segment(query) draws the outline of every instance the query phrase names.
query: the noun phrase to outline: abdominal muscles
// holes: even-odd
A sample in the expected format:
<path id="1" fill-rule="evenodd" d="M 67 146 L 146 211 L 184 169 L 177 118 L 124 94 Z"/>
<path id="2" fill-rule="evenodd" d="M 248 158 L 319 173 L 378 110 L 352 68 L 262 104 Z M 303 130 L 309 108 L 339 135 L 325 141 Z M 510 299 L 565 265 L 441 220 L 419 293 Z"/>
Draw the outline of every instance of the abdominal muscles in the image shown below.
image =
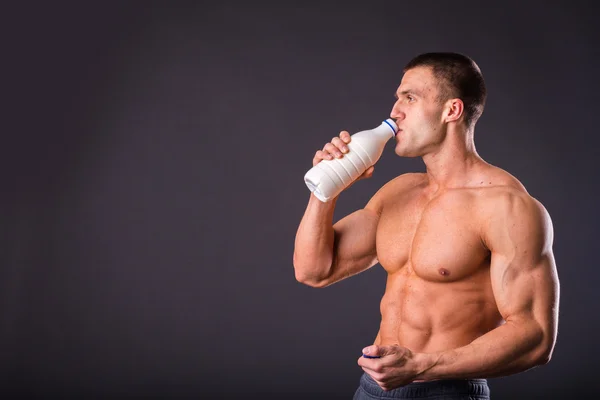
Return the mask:
<path id="1" fill-rule="evenodd" d="M 388 275 L 386 290 L 381 302 L 382 319 L 377 344 L 382 345 L 398 344 L 408 348 L 414 352 L 436 352 L 464 346 L 501 324 L 503 320 L 497 309 L 491 289 L 489 267 L 482 266 L 474 273 L 464 279 L 453 281 L 436 281 L 423 279 L 417 275 L 412 267 L 408 265 Z"/>

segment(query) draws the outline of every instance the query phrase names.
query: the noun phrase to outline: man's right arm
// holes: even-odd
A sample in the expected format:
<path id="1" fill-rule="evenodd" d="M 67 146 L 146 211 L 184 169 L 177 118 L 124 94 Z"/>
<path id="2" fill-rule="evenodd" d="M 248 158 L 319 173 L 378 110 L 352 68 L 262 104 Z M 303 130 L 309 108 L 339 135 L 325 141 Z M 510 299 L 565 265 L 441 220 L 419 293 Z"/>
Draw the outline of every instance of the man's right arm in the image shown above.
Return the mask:
<path id="1" fill-rule="evenodd" d="M 309 202 L 297 232 L 293 258 L 296 279 L 300 282 L 315 287 L 324 287 L 368 269 L 377 263 L 375 240 L 377 225 L 380 211 L 376 194 L 366 207 L 347 216 L 333 225 L 334 208 L 337 201 L 337 197 L 326 203 L 322 202 L 311 193 Z M 346 144 L 350 141 L 350 135 L 344 130 L 338 138 L 333 138 L 332 142 L 325 145 L 323 151 L 317 151 L 313 160 L 313 166 L 323 159 L 330 159 L 334 157 L 342 157 L 347 150 Z M 371 177 L 373 171 L 372 166 L 358 179 Z"/>
<path id="2" fill-rule="evenodd" d="M 294 264 L 296 280 L 313 287 L 324 287 L 361 272 L 377 264 L 376 243 L 375 239 L 379 213 L 373 206 L 373 201 L 366 207 L 343 218 L 334 225 L 332 224 L 335 205 L 337 198 L 325 204 L 312 195 L 297 232 L 294 253 Z"/>

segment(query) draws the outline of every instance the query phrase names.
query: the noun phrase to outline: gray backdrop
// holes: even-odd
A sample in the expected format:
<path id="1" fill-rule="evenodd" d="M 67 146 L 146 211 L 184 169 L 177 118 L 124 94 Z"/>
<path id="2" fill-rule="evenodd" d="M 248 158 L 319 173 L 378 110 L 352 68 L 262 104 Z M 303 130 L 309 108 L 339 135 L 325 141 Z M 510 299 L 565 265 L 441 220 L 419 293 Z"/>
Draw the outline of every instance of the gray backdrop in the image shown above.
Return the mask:
<path id="1" fill-rule="evenodd" d="M 556 258 L 562 287 L 558 344 L 549 365 L 515 376 L 489 380 L 494 399 L 545 397 L 576 391 L 597 394 L 595 363 L 600 354 L 596 336 L 600 321 L 596 307 L 598 216 L 597 134 L 599 31 L 591 3 L 568 1 L 515 3 L 374 1 L 353 5 L 319 5 L 307 2 L 228 3 L 213 2 L 122 2 L 89 4 L 31 5 L 5 11 L 4 92 L 0 237 L 0 392 L 40 398 L 72 395 L 103 398 L 130 396 L 232 398 L 243 394 L 268 398 L 351 399 L 362 370 L 355 364 L 360 352 L 376 335 L 385 276 L 380 266 L 326 289 L 312 289 L 295 282 L 292 261 L 295 232 L 310 194 L 302 179 L 316 150 L 343 128 L 353 132 L 374 127 L 389 115 L 405 62 L 425 51 L 458 51 L 472 56 L 482 69 L 489 89 L 488 105 L 476 129 L 477 150 L 488 161 L 511 172 L 547 207 L 554 221 Z M 362 206 L 381 185 L 401 173 L 424 170 L 421 159 L 399 159 L 388 145 L 372 179 L 353 186 L 338 202 L 336 219 Z"/>

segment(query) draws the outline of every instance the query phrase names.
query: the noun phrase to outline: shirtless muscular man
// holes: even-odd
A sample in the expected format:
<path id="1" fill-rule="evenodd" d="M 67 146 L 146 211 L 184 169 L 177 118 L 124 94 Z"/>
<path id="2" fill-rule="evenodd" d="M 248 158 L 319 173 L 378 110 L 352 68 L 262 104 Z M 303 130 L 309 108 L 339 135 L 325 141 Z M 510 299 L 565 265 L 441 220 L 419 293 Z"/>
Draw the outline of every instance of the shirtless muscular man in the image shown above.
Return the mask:
<path id="1" fill-rule="evenodd" d="M 422 157 L 427 172 L 402 174 L 387 183 L 361 208 L 333 224 L 334 209 L 337 198 L 325 204 L 311 194 L 296 236 L 293 262 L 297 281 L 313 287 L 322 288 L 366 270 L 378 263 L 387 271 L 386 289 L 380 304 L 381 322 L 374 343 L 364 348 L 357 362 L 364 371 L 354 399 L 393 398 L 490 398 L 486 378 L 514 374 L 549 362 L 556 341 L 558 320 L 559 284 L 553 253 L 553 229 L 550 216 L 542 204 L 531 196 L 517 179 L 505 171 L 484 161 L 475 150 L 474 127 L 484 108 L 487 90 L 480 69 L 470 57 L 454 53 L 426 53 L 416 57 L 407 64 L 390 114 L 399 128 L 395 141 L 395 154 L 404 157 Z M 350 133 L 343 131 L 314 155 L 313 166 L 324 159 L 341 158 L 348 149 Z M 371 177 L 372 166 L 358 179 Z"/>

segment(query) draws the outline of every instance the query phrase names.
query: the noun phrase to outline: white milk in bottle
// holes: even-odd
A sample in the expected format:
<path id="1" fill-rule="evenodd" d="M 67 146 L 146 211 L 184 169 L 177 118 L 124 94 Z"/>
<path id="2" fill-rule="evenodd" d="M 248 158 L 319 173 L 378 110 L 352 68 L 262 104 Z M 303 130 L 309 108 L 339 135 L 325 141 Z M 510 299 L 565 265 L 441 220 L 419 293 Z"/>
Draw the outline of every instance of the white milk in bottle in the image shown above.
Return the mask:
<path id="1" fill-rule="evenodd" d="M 347 145 L 349 151 L 340 158 L 334 158 L 330 160 L 322 160 L 305 174 L 304 181 L 311 192 L 322 202 L 327 202 L 335 197 L 352 182 L 378 161 L 388 140 L 394 137 L 398 129 L 393 119 L 387 119 L 376 128 L 355 133 L 351 137 L 351 141 Z"/>

